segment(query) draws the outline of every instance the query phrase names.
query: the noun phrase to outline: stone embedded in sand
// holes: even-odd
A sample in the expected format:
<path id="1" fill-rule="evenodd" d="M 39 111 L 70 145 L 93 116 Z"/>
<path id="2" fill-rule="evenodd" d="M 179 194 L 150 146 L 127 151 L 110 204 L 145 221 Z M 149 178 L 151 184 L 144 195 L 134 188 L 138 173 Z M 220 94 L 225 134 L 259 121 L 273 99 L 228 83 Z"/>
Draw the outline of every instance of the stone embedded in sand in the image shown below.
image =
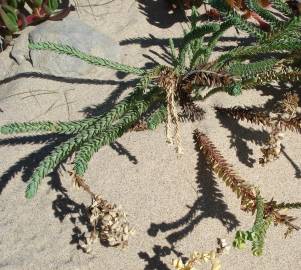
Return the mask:
<path id="1" fill-rule="evenodd" d="M 116 61 L 119 61 L 120 49 L 118 44 L 109 37 L 97 31 L 88 25 L 84 23 L 79 19 L 75 17 L 70 16 L 61 21 L 48 21 L 38 26 L 32 31 L 29 34 L 29 40 L 32 42 L 42 42 L 49 41 L 51 42 L 67 44 L 87 53 Z M 87 76 L 99 72 L 100 68 L 86 63 L 79 59 L 64 55 L 59 55 L 53 52 L 30 50 L 30 56 L 33 66 L 39 70 L 48 74 L 66 76 Z"/>
<path id="2" fill-rule="evenodd" d="M 30 27 L 29 27 L 24 30 L 23 31 L 18 38 L 15 39 L 13 43 L 13 47 L 10 54 L 11 58 L 12 58 L 20 65 L 25 61 L 31 59 L 29 58 L 28 39 L 28 35 L 31 29 Z"/>

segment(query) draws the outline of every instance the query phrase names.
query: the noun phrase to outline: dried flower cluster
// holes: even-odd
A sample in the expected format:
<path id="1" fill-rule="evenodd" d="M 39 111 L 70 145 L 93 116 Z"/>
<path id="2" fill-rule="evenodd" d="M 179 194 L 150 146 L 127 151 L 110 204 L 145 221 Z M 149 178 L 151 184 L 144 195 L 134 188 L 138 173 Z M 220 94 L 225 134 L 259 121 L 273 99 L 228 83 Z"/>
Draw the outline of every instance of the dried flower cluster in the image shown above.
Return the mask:
<path id="1" fill-rule="evenodd" d="M 82 188 L 91 195 L 92 199 L 92 203 L 88 208 L 89 221 L 92 226 L 92 231 L 90 235 L 86 240 L 86 244 L 82 245 L 83 250 L 89 254 L 92 250 L 92 245 L 96 240 L 98 235 L 101 242 L 106 245 L 111 246 L 120 246 L 123 248 L 128 245 L 128 241 L 129 235 L 133 233 L 133 230 L 130 229 L 126 213 L 122 211 L 121 207 L 114 204 L 110 204 L 109 202 L 105 200 L 99 195 L 95 195 L 91 190 L 89 186 L 84 179 L 74 173 L 70 172 L 73 181 L 73 185 L 78 188 Z"/>
<path id="2" fill-rule="evenodd" d="M 128 245 L 128 239 L 131 232 L 127 218 L 126 213 L 121 210 L 121 208 L 111 204 L 106 201 L 107 200 L 102 199 L 100 195 L 96 195 L 92 200 L 92 203 L 88 209 L 89 220 L 93 228 L 90 236 L 87 240 L 87 244 L 83 246 L 84 249 L 87 253 L 91 251 L 91 246 L 97 238 L 97 234 L 103 244 L 110 246 L 121 246 L 122 248 Z"/>
<path id="3" fill-rule="evenodd" d="M 229 252 L 230 248 L 231 247 L 227 244 L 225 239 L 219 239 L 218 237 L 218 247 L 214 250 L 207 252 L 198 252 L 196 251 L 192 253 L 189 259 L 186 263 L 183 263 L 182 259 L 181 258 L 172 260 L 172 263 L 176 270 L 195 270 L 197 265 L 204 263 L 210 262 L 211 264 L 211 270 L 220 270 L 221 268 L 221 263 L 219 257 L 220 256 Z"/>

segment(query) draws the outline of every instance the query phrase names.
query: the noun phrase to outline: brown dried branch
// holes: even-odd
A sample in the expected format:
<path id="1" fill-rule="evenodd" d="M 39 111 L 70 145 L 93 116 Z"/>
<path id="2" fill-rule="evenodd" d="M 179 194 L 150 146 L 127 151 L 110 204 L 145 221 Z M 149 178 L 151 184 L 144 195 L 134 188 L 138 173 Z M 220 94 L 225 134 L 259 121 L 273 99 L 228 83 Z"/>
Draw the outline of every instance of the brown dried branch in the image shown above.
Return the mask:
<path id="1" fill-rule="evenodd" d="M 92 192 L 90 187 L 83 178 L 71 171 L 68 171 L 69 174 L 72 178 L 72 182 L 74 187 L 78 189 L 83 188 L 84 191 L 88 192 L 91 196 L 91 197 L 95 197 L 96 196 L 94 192 Z"/>
<path id="2" fill-rule="evenodd" d="M 236 106 L 231 108 L 226 108 L 215 106 L 214 109 L 220 113 L 224 113 L 228 115 L 237 120 L 245 120 L 250 123 L 258 125 L 260 124 L 266 127 L 272 127 L 274 124 L 274 119 L 268 113 L 258 109 L 254 108 L 244 107 L 240 107 Z M 287 130 L 299 133 L 301 133 L 301 118 L 300 114 L 295 116 L 288 119 L 284 119 L 282 118 L 278 119 L 278 127 L 283 131 L 287 131 Z"/>
<path id="3" fill-rule="evenodd" d="M 241 207 L 243 211 L 255 213 L 256 208 L 256 193 L 257 189 L 239 176 L 235 172 L 232 168 L 232 165 L 228 164 L 227 162 L 207 136 L 196 129 L 194 132 L 194 136 L 195 142 L 204 155 L 208 164 L 212 169 L 226 184 L 228 186 L 237 194 L 238 198 L 241 198 Z M 265 203 L 265 218 L 272 217 L 275 225 L 280 224 L 286 225 L 288 227 L 287 234 L 294 230 L 298 230 L 301 228 L 292 223 L 296 218 L 286 215 L 280 213 L 277 207 L 278 203 L 272 200 L 269 202 Z"/>
<path id="4" fill-rule="evenodd" d="M 215 110 L 221 113 L 224 113 L 233 118 L 237 120 L 245 120 L 253 124 L 261 124 L 269 127 L 273 124 L 271 124 L 271 120 L 268 114 L 264 112 L 258 111 L 253 108 L 249 108 L 245 107 L 246 108 L 236 106 L 231 108 L 226 108 L 215 106 Z"/>
<path id="5" fill-rule="evenodd" d="M 300 230 L 300 227 L 292 223 L 297 218 L 281 213 L 282 208 L 280 207 L 286 205 L 290 206 L 295 204 L 294 203 L 290 204 L 291 203 L 282 203 L 278 204 L 277 202 L 272 199 L 270 202 L 265 203 L 265 216 L 272 216 L 274 224 L 276 227 L 279 223 L 280 224 L 287 226 L 287 230 L 285 233 L 285 237 L 286 237 L 295 230 L 297 231 Z"/>
<path id="6" fill-rule="evenodd" d="M 195 142 L 204 155 L 209 165 L 216 174 L 231 188 L 233 192 L 235 192 L 238 198 L 241 198 L 241 206 L 244 211 L 255 213 L 256 205 L 256 188 L 248 183 L 243 179 L 235 173 L 236 172 L 232 169 L 232 165 L 228 164 L 224 158 L 216 148 L 207 136 L 196 129 L 194 132 L 194 136 Z"/>
<path id="7" fill-rule="evenodd" d="M 272 119 L 269 115 L 268 113 L 261 111 L 254 109 L 256 108 L 240 107 L 236 106 L 231 108 L 226 108 L 215 106 L 215 110 L 221 113 L 224 113 L 228 115 L 237 120 L 245 120 L 250 123 L 259 125 L 260 124 L 267 127 L 272 127 L 273 123 Z M 299 133 L 301 133 L 301 116 L 296 116 L 288 120 L 284 119 L 279 119 L 279 124 L 278 122 L 279 128 L 283 131 L 287 131 L 287 130 Z"/>
<path id="8" fill-rule="evenodd" d="M 213 71 L 211 71 L 209 67 L 203 66 L 199 66 L 198 68 L 194 70 L 189 72 L 183 76 L 181 78 L 179 84 L 179 91 L 182 91 L 191 93 L 194 87 L 217 87 L 230 85 L 234 83 L 235 82 L 235 78 L 234 76 L 222 71 L 217 72 Z"/>
<path id="9" fill-rule="evenodd" d="M 181 118 L 184 119 L 188 119 L 188 120 L 193 122 L 202 120 L 204 117 L 205 111 L 196 104 L 193 102 L 187 102 L 182 105 L 182 113 Z"/>
<path id="10" fill-rule="evenodd" d="M 282 121 L 280 123 L 281 128 L 285 131 L 288 130 L 299 133 L 301 133 L 301 116 L 296 116 L 288 120 Z"/>

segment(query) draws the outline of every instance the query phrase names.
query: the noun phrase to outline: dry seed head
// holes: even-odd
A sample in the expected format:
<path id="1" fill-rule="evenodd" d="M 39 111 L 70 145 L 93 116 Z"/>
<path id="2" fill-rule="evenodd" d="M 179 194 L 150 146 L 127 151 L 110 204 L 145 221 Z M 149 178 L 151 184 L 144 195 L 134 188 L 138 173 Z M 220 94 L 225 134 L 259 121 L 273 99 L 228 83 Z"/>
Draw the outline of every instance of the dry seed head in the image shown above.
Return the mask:
<path id="1" fill-rule="evenodd" d="M 281 100 L 279 106 L 281 111 L 282 109 L 283 113 L 288 113 L 286 114 L 290 117 L 296 113 L 298 107 L 299 99 L 298 95 L 295 93 L 287 92 L 289 93 L 285 93 L 284 98 L 285 99 Z"/>
<path id="2" fill-rule="evenodd" d="M 89 220 L 93 228 L 91 235 L 87 240 L 87 244 L 83 247 L 86 252 L 91 251 L 91 245 L 94 241 L 91 241 L 91 237 L 95 241 L 96 235 L 97 235 L 103 243 L 109 246 L 121 246 L 122 248 L 128 245 L 128 239 L 132 232 L 129 226 L 126 213 L 122 211 L 121 207 L 116 206 L 109 203 L 101 198 L 100 195 L 96 195 L 92 200 L 92 202 L 88 210 L 89 216 Z"/>

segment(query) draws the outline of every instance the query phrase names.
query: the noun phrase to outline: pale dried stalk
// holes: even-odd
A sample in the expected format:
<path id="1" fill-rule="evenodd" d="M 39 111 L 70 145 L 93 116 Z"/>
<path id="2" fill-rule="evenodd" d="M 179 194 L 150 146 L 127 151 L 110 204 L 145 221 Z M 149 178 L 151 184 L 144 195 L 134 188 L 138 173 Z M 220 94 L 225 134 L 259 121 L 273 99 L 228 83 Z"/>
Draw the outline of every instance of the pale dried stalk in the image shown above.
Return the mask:
<path id="1" fill-rule="evenodd" d="M 82 189 L 87 192 L 92 196 L 90 197 L 94 197 L 97 195 L 91 191 L 90 187 L 83 178 L 78 175 L 77 175 L 73 172 L 69 171 L 69 174 L 72 178 L 72 183 L 74 188 L 78 189 L 82 188 Z"/>
<path id="2" fill-rule="evenodd" d="M 166 91 L 167 101 L 167 118 L 166 131 L 167 143 L 171 143 L 175 142 L 177 153 L 182 154 L 183 150 L 181 144 L 181 139 L 179 127 L 179 120 L 177 111 L 176 106 L 175 97 L 177 89 L 178 81 L 178 77 L 172 69 L 165 67 L 161 71 L 157 80 L 160 87 Z M 173 126 L 173 124 L 174 125 L 174 129 L 172 133 Z"/>
<path id="3" fill-rule="evenodd" d="M 270 113 L 269 117 L 270 121 L 271 130 L 269 135 L 269 139 L 266 145 L 261 149 L 263 156 L 259 159 L 259 163 L 263 166 L 267 163 L 279 158 L 281 151 L 281 143 L 284 137 L 283 131 L 283 123 L 291 123 L 292 120 L 296 119 L 296 115 L 298 106 L 299 99 L 297 94 L 290 93 L 286 93 L 283 100 L 279 102 L 277 107 L 274 112 Z"/>

